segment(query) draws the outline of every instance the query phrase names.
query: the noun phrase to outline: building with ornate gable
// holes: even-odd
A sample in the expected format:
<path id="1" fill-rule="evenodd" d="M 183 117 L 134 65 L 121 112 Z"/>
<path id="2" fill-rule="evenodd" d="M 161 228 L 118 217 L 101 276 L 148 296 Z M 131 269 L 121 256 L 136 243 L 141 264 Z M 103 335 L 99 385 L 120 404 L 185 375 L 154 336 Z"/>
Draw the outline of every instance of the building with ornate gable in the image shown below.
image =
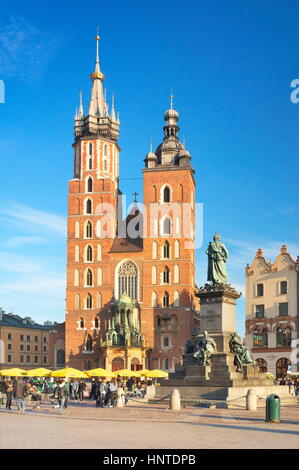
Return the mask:
<path id="1" fill-rule="evenodd" d="M 298 371 L 298 336 L 299 314 L 299 256 L 295 262 L 287 251 L 287 247 L 283 245 L 274 263 L 267 261 L 261 249 L 258 250 L 252 264 L 246 268 L 246 343 L 250 348 L 254 358 L 263 370 L 271 373 L 277 377 L 285 375 L 288 370 Z"/>

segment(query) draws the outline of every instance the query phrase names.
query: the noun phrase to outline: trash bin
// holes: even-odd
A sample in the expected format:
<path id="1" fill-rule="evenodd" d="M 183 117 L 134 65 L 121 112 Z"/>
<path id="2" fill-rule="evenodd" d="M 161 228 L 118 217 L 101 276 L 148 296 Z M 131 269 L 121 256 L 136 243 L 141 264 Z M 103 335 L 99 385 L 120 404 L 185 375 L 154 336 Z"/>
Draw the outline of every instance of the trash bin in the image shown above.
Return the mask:
<path id="1" fill-rule="evenodd" d="M 266 400 L 266 422 L 270 422 L 279 423 L 280 421 L 280 397 L 274 394 L 269 394 Z"/>

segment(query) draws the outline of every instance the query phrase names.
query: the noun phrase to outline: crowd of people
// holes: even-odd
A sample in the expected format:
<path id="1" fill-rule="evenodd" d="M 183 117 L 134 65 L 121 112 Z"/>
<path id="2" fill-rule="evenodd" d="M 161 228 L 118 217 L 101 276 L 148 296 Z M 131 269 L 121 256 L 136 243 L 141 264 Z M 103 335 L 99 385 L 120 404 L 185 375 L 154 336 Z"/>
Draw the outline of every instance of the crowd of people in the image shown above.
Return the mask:
<path id="1" fill-rule="evenodd" d="M 83 402 L 86 400 L 95 400 L 95 406 L 104 408 L 115 407 L 118 395 L 118 389 L 120 389 L 119 395 L 123 401 L 123 406 L 127 403 L 129 398 L 144 398 L 147 386 L 154 384 L 152 379 L 146 379 L 142 380 L 131 377 L 125 381 L 119 375 L 118 377 L 109 379 L 103 378 L 92 378 L 90 388 L 84 379 L 71 379 L 59 378 L 53 384 L 47 377 L 42 380 L 29 380 L 22 377 L 17 377 L 12 380 L 7 378 L 4 384 L 4 390 L 6 397 L 6 409 L 11 410 L 12 400 L 15 399 L 17 407 L 19 413 L 25 413 L 26 407 L 26 400 L 28 396 L 37 404 L 33 407 L 40 410 L 42 400 L 45 395 L 51 400 L 57 400 L 59 409 L 61 415 L 67 407 L 69 400 L 76 402 Z"/>

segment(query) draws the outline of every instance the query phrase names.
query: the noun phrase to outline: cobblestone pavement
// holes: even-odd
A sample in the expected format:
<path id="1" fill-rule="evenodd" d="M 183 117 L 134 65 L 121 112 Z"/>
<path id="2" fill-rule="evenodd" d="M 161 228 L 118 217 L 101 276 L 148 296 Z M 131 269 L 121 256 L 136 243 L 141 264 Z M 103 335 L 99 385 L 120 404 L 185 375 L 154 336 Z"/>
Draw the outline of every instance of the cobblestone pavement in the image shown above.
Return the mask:
<path id="1" fill-rule="evenodd" d="M 243 409 L 215 409 L 187 407 L 175 412 L 167 409 L 167 405 L 130 404 L 123 408 L 96 408 L 94 403 L 71 403 L 62 416 L 58 415 L 58 410 L 49 406 L 43 406 L 41 410 L 33 410 L 29 406 L 25 415 L 18 414 L 14 406 L 12 412 L 0 407 L 0 448 L 5 449 L 15 448 L 28 449 L 79 448 L 132 449 L 171 449 L 190 448 L 196 449 L 233 448 L 262 449 L 285 448 L 299 449 L 299 405 L 281 408 L 281 424 L 265 423 L 265 409 L 259 409 L 255 412 L 250 412 Z"/>

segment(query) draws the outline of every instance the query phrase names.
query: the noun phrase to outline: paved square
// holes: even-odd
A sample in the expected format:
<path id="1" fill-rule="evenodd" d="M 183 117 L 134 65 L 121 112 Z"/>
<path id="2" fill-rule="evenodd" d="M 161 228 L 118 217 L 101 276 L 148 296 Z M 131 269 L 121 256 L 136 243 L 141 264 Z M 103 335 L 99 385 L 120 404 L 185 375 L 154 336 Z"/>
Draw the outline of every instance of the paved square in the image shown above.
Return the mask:
<path id="1" fill-rule="evenodd" d="M 41 410 L 28 409 L 25 415 L 18 414 L 15 409 L 9 412 L 2 407 L 0 411 L 1 420 L 0 441 L 0 448 L 5 449 L 15 448 L 28 449 L 62 449 L 66 448 L 81 449 L 93 448 L 98 449 L 155 449 L 182 449 L 186 448 L 201 449 L 232 449 L 237 448 L 256 449 L 299 448 L 299 405 L 281 408 L 281 424 L 270 424 L 265 422 L 265 409 L 259 409 L 255 412 L 237 409 L 215 409 L 187 407 L 179 411 L 168 410 L 166 405 L 128 405 L 124 408 L 96 408 L 94 403 L 71 403 L 63 416 L 58 415 L 58 410 L 45 405 Z"/>

